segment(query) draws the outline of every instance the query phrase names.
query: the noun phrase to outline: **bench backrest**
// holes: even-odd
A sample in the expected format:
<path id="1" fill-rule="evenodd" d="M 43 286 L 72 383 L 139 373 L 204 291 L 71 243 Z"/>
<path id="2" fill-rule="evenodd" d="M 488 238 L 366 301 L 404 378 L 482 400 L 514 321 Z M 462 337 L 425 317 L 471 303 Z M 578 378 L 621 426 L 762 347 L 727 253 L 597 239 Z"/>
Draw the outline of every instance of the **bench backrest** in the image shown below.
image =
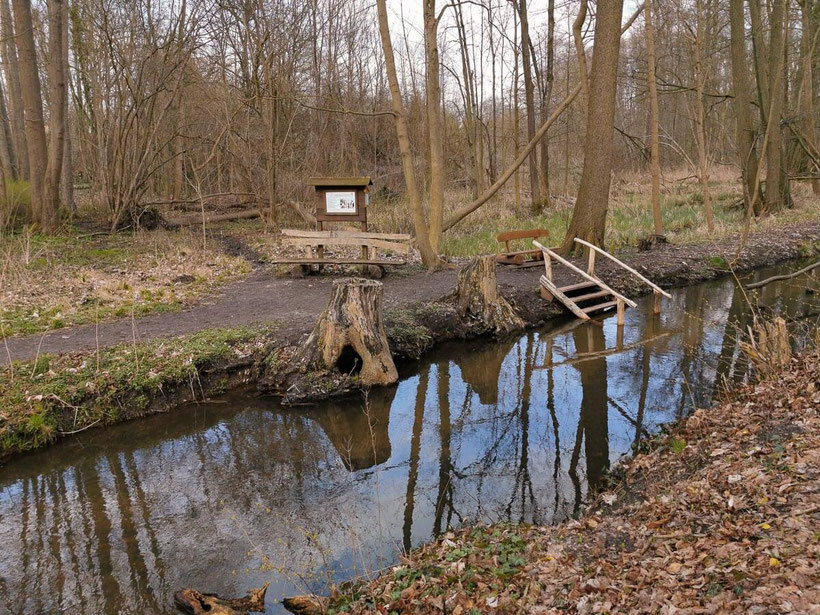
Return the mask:
<path id="1" fill-rule="evenodd" d="M 513 240 L 524 239 L 537 239 L 543 237 L 548 239 L 550 234 L 548 229 L 528 229 L 524 230 L 516 230 L 499 233 L 497 236 L 497 242 L 505 244 L 508 251 L 509 251 L 509 242 Z"/>
<path id="2" fill-rule="evenodd" d="M 410 244 L 411 236 L 406 234 L 377 233 L 362 231 L 338 230 L 330 230 L 318 231 L 282 229 L 282 245 L 303 246 L 333 245 L 356 246 L 365 246 L 388 250 L 393 252 L 405 254 L 410 252 Z"/>

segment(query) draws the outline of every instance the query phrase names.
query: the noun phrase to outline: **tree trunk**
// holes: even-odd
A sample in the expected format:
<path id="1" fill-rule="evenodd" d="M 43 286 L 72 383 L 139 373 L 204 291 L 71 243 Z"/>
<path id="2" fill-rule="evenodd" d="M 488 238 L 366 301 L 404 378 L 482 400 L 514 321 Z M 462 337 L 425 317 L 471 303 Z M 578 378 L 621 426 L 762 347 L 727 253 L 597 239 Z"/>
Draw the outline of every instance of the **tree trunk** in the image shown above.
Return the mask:
<path id="1" fill-rule="evenodd" d="M 269 584 L 266 583 L 263 587 L 252 590 L 246 597 L 235 599 L 228 599 L 222 598 L 215 594 L 204 594 L 192 588 L 187 588 L 174 593 L 174 603 L 179 610 L 189 615 L 243 615 L 249 613 L 260 613 L 265 611 L 265 595 Z"/>
<path id="2" fill-rule="evenodd" d="M 478 323 L 481 328 L 495 332 L 508 332 L 522 329 L 525 323 L 516 313 L 512 307 L 499 292 L 496 273 L 495 255 L 484 255 L 476 257 L 459 272 L 456 299 L 457 310 L 460 316 Z"/>
<path id="3" fill-rule="evenodd" d="M 652 20 L 652 0 L 646 0 L 645 11 L 645 25 L 647 56 L 647 73 L 650 108 L 650 137 L 651 179 L 651 203 L 652 207 L 654 231 L 656 235 L 663 235 L 663 224 L 660 201 L 660 165 L 659 142 L 659 112 L 656 73 L 654 30 Z"/>
<path id="4" fill-rule="evenodd" d="M 66 84 L 66 74 L 63 58 L 63 36 L 64 32 L 63 19 L 63 3 L 69 0 L 48 0 L 49 35 L 48 64 L 49 72 L 49 143 L 43 191 L 42 218 L 40 222 L 45 232 L 52 233 L 56 231 L 59 225 L 60 199 L 60 185 L 63 169 L 64 140 L 66 124 L 65 117 L 67 89 Z"/>
<path id="5" fill-rule="evenodd" d="M 802 26 L 801 45 L 802 78 L 799 96 L 799 108 L 802 119 L 803 131 L 809 142 L 816 146 L 817 144 L 813 104 L 814 100 L 813 77 L 813 59 L 815 55 L 817 43 L 816 38 L 816 28 L 814 15 L 818 10 L 815 4 L 815 0 L 803 0 L 799 3 L 801 7 L 801 22 Z M 815 177 L 811 183 L 814 196 L 820 196 L 820 178 Z"/>
<path id="6" fill-rule="evenodd" d="M 439 55 L 437 43 L 437 25 L 435 0 L 423 0 L 425 53 L 426 57 L 426 104 L 429 141 L 430 181 L 430 201 L 429 234 L 431 247 L 434 253 L 439 252 L 443 221 L 444 185 L 444 162 L 441 114 L 441 96 Z"/>
<path id="7" fill-rule="evenodd" d="M 11 119 L 11 130 L 13 137 L 12 141 L 16 166 L 16 176 L 25 179 L 29 179 L 29 163 L 24 110 L 17 52 L 15 47 L 14 28 L 9 4 L 9 0 L 0 0 L 0 34 L 3 39 L 1 50 L 9 98 L 9 107 Z"/>
<path id="8" fill-rule="evenodd" d="M 783 98 L 785 85 L 781 73 L 786 68 L 783 60 L 785 53 L 785 27 L 786 19 L 785 0 L 774 0 L 770 18 L 769 63 L 768 71 L 770 84 L 768 89 L 770 112 L 773 117 L 766 155 L 767 161 L 766 190 L 766 212 L 775 212 L 789 205 L 788 181 L 783 164 L 782 132 L 781 123 L 783 112 Z"/>
<path id="9" fill-rule="evenodd" d="M 13 142 L 13 138 L 8 116 L 4 88 L 0 82 L 0 166 L 5 177 L 11 178 L 15 177 L 15 166 Z"/>
<path id="10" fill-rule="evenodd" d="M 734 97 L 733 101 L 736 118 L 737 140 L 738 153 L 744 189 L 744 199 L 747 210 L 752 204 L 752 196 L 755 190 L 755 173 L 758 163 L 758 157 L 755 145 L 755 130 L 752 120 L 752 113 L 750 107 L 750 95 L 747 75 L 748 71 L 745 35 L 745 24 L 743 0 L 730 0 L 729 9 L 730 26 L 731 32 L 730 36 L 732 79 Z M 755 199 L 758 204 L 760 199 Z"/>
<path id="11" fill-rule="evenodd" d="M 35 221 L 45 228 L 55 222 L 44 201 L 44 182 L 48 156 L 43 115 L 42 94 L 35 45 L 30 0 L 12 0 L 14 15 L 14 25 L 19 64 L 22 99 L 25 111 L 25 130 L 28 147 L 31 203 Z"/>
<path id="12" fill-rule="evenodd" d="M 697 18 L 696 33 L 694 41 L 694 73 L 696 85 L 695 90 L 695 127 L 698 155 L 698 173 L 707 222 L 708 233 L 714 232 L 714 222 L 709 185 L 709 176 L 707 148 L 707 139 L 705 121 L 705 111 L 703 99 L 706 79 L 702 58 L 705 33 L 704 23 L 703 4 L 702 0 L 697 0 Z"/>
<path id="13" fill-rule="evenodd" d="M 439 262 L 437 252 L 432 248 L 427 225 L 416 181 L 413 158 L 407 125 L 406 116 L 397 74 L 387 15 L 386 0 L 377 0 L 379 28 L 392 103 L 394 122 L 401 156 L 403 172 L 405 180 L 417 242 L 424 265 L 430 268 L 437 266 Z"/>
<path id="14" fill-rule="evenodd" d="M 523 74 L 525 89 L 525 97 L 527 117 L 527 135 L 529 141 L 534 138 L 536 130 L 536 115 L 534 99 L 534 90 L 532 74 L 530 44 L 527 8 L 527 0 L 519 0 L 519 12 L 521 32 L 521 49 Z M 531 191 L 531 198 L 533 203 L 538 203 L 541 197 L 538 176 L 537 156 L 534 149 L 529 157 L 529 171 Z"/>
<path id="15" fill-rule="evenodd" d="M 611 177 L 618 62 L 619 58 L 623 0 L 612 0 L 599 5 L 596 20 L 592 62 L 590 77 L 584 164 L 577 199 L 568 231 L 561 247 L 562 251 L 572 251 L 576 237 L 603 247 Z"/>
<path id="16" fill-rule="evenodd" d="M 359 382 L 365 386 L 393 384 L 399 379 L 389 347 L 382 316 L 383 284 L 377 281 L 360 278 L 348 278 L 334 281 L 330 300 L 308 339 L 303 345 L 293 360 L 300 371 L 320 370 L 325 371 L 340 369 L 338 364 L 342 358 L 349 359 L 351 349 L 358 357 L 355 365 L 343 365 L 341 369 L 358 369 Z"/>
<path id="17" fill-rule="evenodd" d="M 589 89 L 587 60 L 585 48 L 583 43 L 582 32 L 583 25 L 585 21 L 587 12 L 587 0 L 581 0 L 578 14 L 573 23 L 572 30 L 579 70 L 579 79 L 582 85 L 582 107 L 584 115 L 588 112 L 589 98 Z"/>
<path id="18" fill-rule="evenodd" d="M 62 17 L 63 33 L 62 66 L 66 79 L 66 91 L 64 97 L 64 115 L 65 127 L 63 145 L 63 153 L 60 186 L 60 200 L 64 208 L 73 214 L 76 210 L 76 204 L 74 198 L 74 164 L 71 132 L 70 128 L 71 124 L 69 113 L 69 86 L 68 82 L 70 78 L 69 65 L 69 0 L 64 0 Z"/>

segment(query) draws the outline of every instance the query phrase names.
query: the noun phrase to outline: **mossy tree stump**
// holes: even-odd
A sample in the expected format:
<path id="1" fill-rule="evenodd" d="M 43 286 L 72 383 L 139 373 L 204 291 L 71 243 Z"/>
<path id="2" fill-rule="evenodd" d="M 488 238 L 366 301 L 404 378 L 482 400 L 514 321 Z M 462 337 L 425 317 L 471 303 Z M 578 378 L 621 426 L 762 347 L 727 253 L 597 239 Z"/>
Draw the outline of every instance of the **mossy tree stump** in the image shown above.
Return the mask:
<path id="1" fill-rule="evenodd" d="M 456 294 L 456 305 L 459 315 L 463 318 L 470 318 L 489 330 L 497 332 L 508 332 L 524 328 L 525 324 L 499 290 L 496 273 L 496 260 L 494 255 L 484 255 L 475 258 L 459 272 Z"/>
<path id="2" fill-rule="evenodd" d="M 351 371 L 360 367 L 358 374 L 359 381 L 363 386 L 386 385 L 397 382 L 398 374 L 390 351 L 383 321 L 382 308 L 383 286 L 381 282 L 360 278 L 347 278 L 334 281 L 330 301 L 307 340 L 296 354 L 295 361 L 301 371 L 326 371 L 337 369 L 342 372 Z"/>

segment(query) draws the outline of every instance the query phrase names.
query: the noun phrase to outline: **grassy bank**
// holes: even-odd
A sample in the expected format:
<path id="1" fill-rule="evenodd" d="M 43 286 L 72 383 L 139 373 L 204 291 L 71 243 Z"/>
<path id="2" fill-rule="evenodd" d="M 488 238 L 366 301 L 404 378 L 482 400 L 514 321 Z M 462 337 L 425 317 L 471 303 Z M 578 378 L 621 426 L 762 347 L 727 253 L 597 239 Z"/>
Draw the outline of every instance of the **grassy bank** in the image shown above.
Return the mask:
<path id="1" fill-rule="evenodd" d="M 644 452 L 620 465 L 615 487 L 600 495 L 582 518 L 554 526 L 481 526 L 453 532 L 414 552 L 373 582 L 337 588 L 331 600 L 310 598 L 302 601 L 335 613 L 508 613 L 687 612 L 812 613 L 820 607 L 820 539 L 817 532 L 820 511 L 820 355 L 809 354 L 793 359 L 789 370 L 773 379 L 743 388 L 714 409 L 699 411 L 647 444 Z"/>
<path id="2" fill-rule="evenodd" d="M 159 340 L 137 345 L 125 344 L 94 352 L 60 356 L 41 356 L 35 361 L 13 363 L 0 368 L 0 459 L 45 445 L 63 436 L 96 426 L 111 424 L 167 408 L 185 401 L 219 393 L 227 387 L 230 372 L 252 365 L 254 353 L 263 347 L 274 331 L 273 327 L 263 328 L 234 328 L 206 330 L 189 336 Z M 211 372 L 217 375 L 215 380 L 205 378 Z"/>
<path id="3" fill-rule="evenodd" d="M 0 335 L 31 334 L 76 325 L 98 322 L 117 317 L 128 317 L 178 309 L 213 292 L 219 285 L 246 275 L 252 269 L 245 259 L 227 254 L 214 239 L 202 244 L 202 235 L 189 230 L 173 231 L 160 230 L 112 235 L 91 235 L 70 227 L 63 236 L 49 237 L 26 231 L 0 236 Z"/>

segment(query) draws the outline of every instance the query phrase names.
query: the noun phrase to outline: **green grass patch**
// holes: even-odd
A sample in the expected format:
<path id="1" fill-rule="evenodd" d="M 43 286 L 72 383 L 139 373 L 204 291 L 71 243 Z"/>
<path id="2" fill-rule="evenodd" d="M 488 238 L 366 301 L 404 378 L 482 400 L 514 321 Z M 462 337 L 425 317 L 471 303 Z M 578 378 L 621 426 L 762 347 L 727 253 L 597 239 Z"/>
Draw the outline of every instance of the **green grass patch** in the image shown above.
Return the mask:
<path id="1" fill-rule="evenodd" d="M 36 361 L 18 362 L 0 368 L 0 457 L 16 452 L 37 448 L 62 435 L 98 424 L 111 424 L 145 410 L 149 405 L 153 396 L 170 386 L 182 384 L 196 385 L 201 368 L 240 354 L 251 354 L 260 348 L 272 331 L 272 327 L 241 327 L 226 329 L 211 329 L 183 337 L 158 340 L 136 346 L 125 344 L 98 351 L 62 356 L 41 356 Z"/>

